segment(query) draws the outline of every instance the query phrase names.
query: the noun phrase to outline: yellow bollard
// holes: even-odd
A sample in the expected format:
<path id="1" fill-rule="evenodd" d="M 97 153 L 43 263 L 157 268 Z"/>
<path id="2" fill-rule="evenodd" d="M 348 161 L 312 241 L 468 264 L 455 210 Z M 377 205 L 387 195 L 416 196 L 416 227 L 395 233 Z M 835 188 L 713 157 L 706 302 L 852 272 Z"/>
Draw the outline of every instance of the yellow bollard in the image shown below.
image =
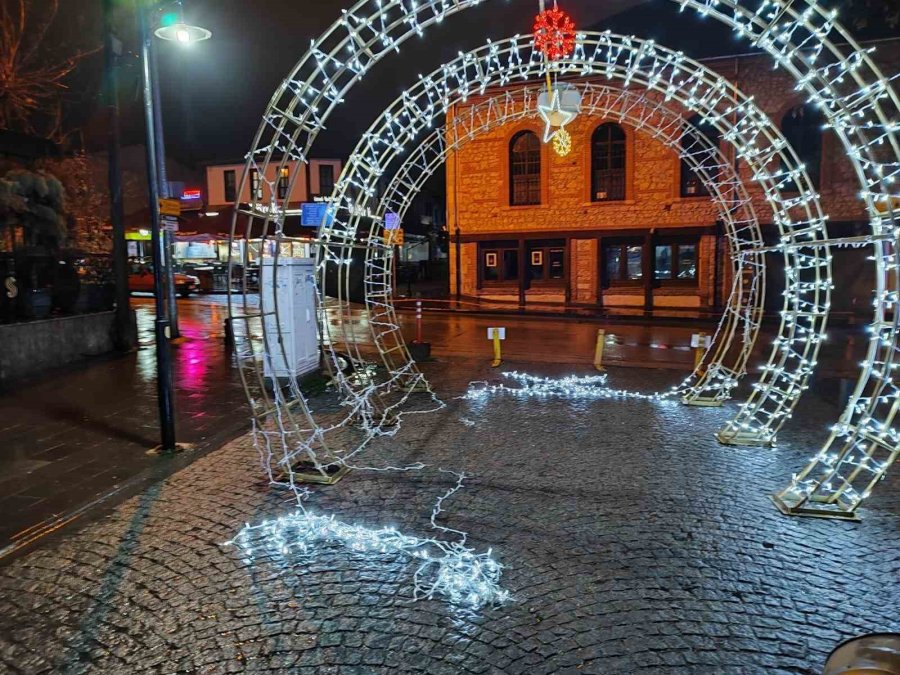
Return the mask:
<path id="1" fill-rule="evenodd" d="M 605 329 L 598 329 L 594 363 L 595 370 L 602 372 L 605 370 L 602 364 L 603 355 L 605 347 L 605 337 L 606 339 Z"/>
<path id="2" fill-rule="evenodd" d="M 698 345 L 695 349 L 695 360 L 694 369 L 695 371 L 699 369 L 702 363 L 704 355 L 706 351 L 706 343 L 707 335 L 704 333 L 700 333 Z M 702 370 L 697 374 L 702 375 Z"/>
<path id="3" fill-rule="evenodd" d="M 498 328 L 492 329 L 492 334 L 494 354 L 494 359 L 492 363 L 492 367 L 498 367 L 502 364 L 500 331 Z"/>

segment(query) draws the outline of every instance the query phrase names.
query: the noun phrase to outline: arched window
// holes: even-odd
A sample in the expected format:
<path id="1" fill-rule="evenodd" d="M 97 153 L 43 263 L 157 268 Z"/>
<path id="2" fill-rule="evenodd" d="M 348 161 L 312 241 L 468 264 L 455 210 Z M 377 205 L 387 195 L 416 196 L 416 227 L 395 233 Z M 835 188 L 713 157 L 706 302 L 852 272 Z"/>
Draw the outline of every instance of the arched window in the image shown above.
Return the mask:
<path id="1" fill-rule="evenodd" d="M 806 168 L 814 187 L 819 187 L 821 175 L 822 141 L 823 135 L 823 117 L 820 111 L 812 105 L 807 104 L 794 107 L 782 119 L 781 129 L 788 143 L 792 146 L 800 161 Z M 788 169 L 782 164 L 782 170 Z"/>
<path id="2" fill-rule="evenodd" d="M 510 205 L 515 206 L 541 204 L 541 143 L 536 134 L 530 131 L 521 131 L 511 138 L 509 149 Z"/>
<path id="3" fill-rule="evenodd" d="M 626 195 L 626 138 L 624 130 L 618 125 L 614 123 L 601 124 L 593 133 L 591 145 L 591 197 L 592 201 L 624 200 Z"/>
<path id="4" fill-rule="evenodd" d="M 704 168 L 708 178 L 714 181 L 718 178 L 718 171 L 717 166 L 719 158 L 707 150 L 711 148 L 718 149 L 720 144 L 721 136 L 717 129 L 707 122 L 699 115 L 695 115 L 687 120 L 681 142 L 682 151 L 695 157 L 700 166 Z M 710 193 L 700 174 L 692 168 L 692 164 L 682 158 L 681 163 L 680 177 L 681 187 L 680 193 L 682 197 L 708 196 Z"/>

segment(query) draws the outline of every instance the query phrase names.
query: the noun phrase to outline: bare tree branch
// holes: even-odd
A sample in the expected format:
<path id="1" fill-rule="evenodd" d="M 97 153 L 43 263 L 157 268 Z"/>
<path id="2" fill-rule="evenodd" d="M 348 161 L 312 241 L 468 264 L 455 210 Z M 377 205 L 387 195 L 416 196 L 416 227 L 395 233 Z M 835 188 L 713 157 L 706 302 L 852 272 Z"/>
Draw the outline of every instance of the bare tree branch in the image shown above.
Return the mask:
<path id="1" fill-rule="evenodd" d="M 3 0 L 0 16 L 0 127 L 57 140 L 61 140 L 62 96 L 66 88 L 65 81 L 82 59 L 98 50 L 76 50 L 68 54 L 60 54 L 46 45 L 48 32 L 58 13 L 58 0 L 48 0 L 42 14 L 36 17 L 31 0 Z"/>

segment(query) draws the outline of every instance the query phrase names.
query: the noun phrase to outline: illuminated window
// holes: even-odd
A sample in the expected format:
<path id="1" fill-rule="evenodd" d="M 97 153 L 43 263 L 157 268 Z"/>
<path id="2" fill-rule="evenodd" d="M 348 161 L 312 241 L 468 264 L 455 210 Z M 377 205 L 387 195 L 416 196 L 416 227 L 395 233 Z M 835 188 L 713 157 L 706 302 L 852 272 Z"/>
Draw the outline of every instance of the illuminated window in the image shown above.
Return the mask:
<path id="1" fill-rule="evenodd" d="M 626 138 L 624 130 L 618 125 L 613 123 L 607 123 L 599 126 L 592 135 L 591 150 L 591 201 L 607 201 L 624 200 L 626 195 Z"/>
<path id="2" fill-rule="evenodd" d="M 280 167 L 278 186 L 278 199 L 283 200 L 287 198 L 290 179 L 290 171 L 289 167 Z"/>
<path id="3" fill-rule="evenodd" d="M 541 203 L 541 144 L 536 134 L 530 131 L 523 131 L 518 133 L 511 139 L 509 149 L 510 201 L 510 206 L 537 205 Z"/>
<path id="4" fill-rule="evenodd" d="M 263 189 L 258 170 L 251 168 L 250 173 L 251 199 L 258 200 L 263 200 Z"/>

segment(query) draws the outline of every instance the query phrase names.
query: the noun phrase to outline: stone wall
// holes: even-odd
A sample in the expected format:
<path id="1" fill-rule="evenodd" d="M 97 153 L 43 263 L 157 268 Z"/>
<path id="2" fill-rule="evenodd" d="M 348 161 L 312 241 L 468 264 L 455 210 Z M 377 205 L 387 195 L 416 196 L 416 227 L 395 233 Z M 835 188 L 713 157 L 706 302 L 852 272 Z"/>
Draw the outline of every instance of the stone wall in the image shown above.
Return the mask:
<path id="1" fill-rule="evenodd" d="M 89 357 L 108 353 L 114 351 L 114 312 L 102 312 L 23 323 L 0 325 L 0 387 L 30 376 Z"/>

